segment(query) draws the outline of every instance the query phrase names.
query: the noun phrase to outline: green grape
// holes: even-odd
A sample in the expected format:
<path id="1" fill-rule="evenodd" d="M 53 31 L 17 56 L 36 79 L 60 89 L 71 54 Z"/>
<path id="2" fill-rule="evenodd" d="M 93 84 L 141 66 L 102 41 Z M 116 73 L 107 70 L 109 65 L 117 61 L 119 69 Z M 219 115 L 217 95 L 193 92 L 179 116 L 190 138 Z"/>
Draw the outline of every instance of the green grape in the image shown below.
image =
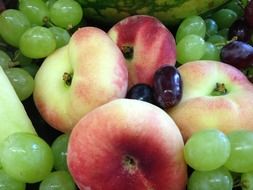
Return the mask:
<path id="1" fill-rule="evenodd" d="M 83 15 L 83 11 L 81 5 L 77 2 L 73 0 L 57 0 L 50 8 L 50 17 L 52 22 L 57 26 L 68 29 L 71 28 L 72 28 L 78 24 L 79 24 L 82 19 Z"/>
<path id="2" fill-rule="evenodd" d="M 231 152 L 229 157 L 225 164 L 225 168 L 226 166 L 230 171 L 242 173 L 253 171 L 253 133 L 252 131 L 248 131 L 244 130 L 246 131 L 234 131 L 227 134 L 230 141 L 231 147 Z"/>
<path id="3" fill-rule="evenodd" d="M 237 0 L 232 0 L 230 1 L 226 4 L 225 4 L 223 8 L 232 10 L 239 16 L 237 17 L 242 17 L 244 13 L 244 10 L 242 6 L 243 6 L 241 1 Z"/>
<path id="4" fill-rule="evenodd" d="M 4 51 L 0 50 L 0 66 L 4 69 L 5 69 L 9 68 L 11 61 L 11 60 L 10 56 L 6 53 Z"/>
<path id="5" fill-rule="evenodd" d="M 41 26 L 44 25 L 47 20 L 49 20 L 49 9 L 46 4 L 46 3 L 41 0 L 19 0 L 19 10 L 25 14 L 29 20 L 31 24 L 37 25 Z"/>
<path id="6" fill-rule="evenodd" d="M 199 60 L 203 55 L 204 53 L 205 43 L 204 39 L 199 36 L 192 34 L 185 36 L 184 38 L 180 40 L 176 47 L 177 57 L 177 61 L 181 64 L 185 63 L 189 61 Z"/>
<path id="7" fill-rule="evenodd" d="M 238 17 L 236 13 L 233 10 L 229 9 L 219 9 L 219 10 L 215 12 L 212 16 L 212 20 L 213 19 L 215 20 L 217 24 L 219 29 L 229 28 L 232 24 Z"/>
<path id="8" fill-rule="evenodd" d="M 28 72 L 21 68 L 15 67 L 11 67 L 13 68 L 6 69 L 5 72 L 15 90 L 20 100 L 22 101 L 26 99 L 32 95 L 34 87 L 34 80 L 33 78 Z"/>
<path id="9" fill-rule="evenodd" d="M 50 147 L 43 139 L 36 135 L 28 133 L 18 132 L 19 133 L 14 133 L 10 135 L 3 141 L 1 151 L 1 161 L 3 169 L 8 175 L 22 182 L 29 183 L 34 183 L 38 182 L 42 180 L 47 176 L 48 176 L 52 169 L 53 165 L 53 155 L 52 151 Z"/>
<path id="10" fill-rule="evenodd" d="M 56 42 L 54 34 L 47 28 L 45 27 L 40 26 L 36 26 L 29 29 L 21 36 L 20 43 L 20 49 L 22 53 L 23 54 L 28 57 L 37 59 L 39 58 L 43 58 L 47 56 L 53 52 L 56 48 Z"/>
<path id="11" fill-rule="evenodd" d="M 70 39 L 70 35 L 67 30 L 64 29 L 59 27 L 53 26 L 49 28 L 51 32 L 55 35 L 56 41 L 56 48 L 59 48 L 65 46 L 67 43 L 68 45 L 68 43 Z"/>
<path id="12" fill-rule="evenodd" d="M 51 173 L 41 182 L 39 186 L 39 190 L 76 190 L 76 186 L 71 175 L 70 176 L 69 172 L 63 170 L 61 171 L 55 171 Z"/>
<path id="13" fill-rule="evenodd" d="M 222 166 L 227 160 L 230 154 L 230 144 L 229 140 L 226 135 L 222 132 L 216 129 L 205 129 L 207 130 L 202 130 L 195 133 L 187 140 L 184 149 L 184 156 L 187 164 L 191 167 L 196 170 L 203 171 L 208 171 L 216 169 Z"/>
<path id="14" fill-rule="evenodd" d="M 213 35 L 218 33 L 218 26 L 216 22 L 212 19 L 208 18 L 209 19 L 205 19 L 206 29 L 206 36 L 207 38 Z"/>
<path id="15" fill-rule="evenodd" d="M 25 190 L 26 188 L 26 184 L 23 182 L 21 182 L 13 178 L 7 174 L 6 173 L 4 170 L 0 169 L 0 190 Z"/>
<path id="16" fill-rule="evenodd" d="M 54 158 L 54 168 L 57 170 L 68 170 L 67 161 L 66 162 L 67 149 L 69 137 L 69 134 L 66 133 L 59 136 L 54 140 L 51 146 L 53 152 Z"/>
<path id="17" fill-rule="evenodd" d="M 211 60 L 220 61 L 220 52 L 219 48 L 218 48 L 213 44 L 209 42 L 205 42 L 205 50 L 204 54 L 201 58 L 201 60 Z"/>
<path id="18" fill-rule="evenodd" d="M 241 175 L 241 186 L 242 190 L 253 190 L 253 171 L 249 172 L 243 173 Z"/>
<path id="19" fill-rule="evenodd" d="M 215 170 L 207 171 L 192 171 L 194 172 L 190 175 L 187 186 L 187 190 L 232 190 L 233 184 L 233 180 L 231 175 L 229 171 L 226 169 L 222 167 Z"/>
<path id="20" fill-rule="evenodd" d="M 222 36 L 218 34 L 216 34 L 211 36 L 206 40 L 206 41 L 211 43 L 219 45 L 220 43 L 220 45 L 224 45 L 227 41 L 226 38 L 225 38 Z"/>
<path id="21" fill-rule="evenodd" d="M 179 26 L 177 31 L 176 34 L 176 41 L 177 43 L 184 37 L 188 35 L 193 34 L 197 35 L 203 38 L 205 37 L 206 30 L 206 26 L 205 21 L 201 18 L 203 17 L 197 16 L 190 16 L 183 20 Z"/>
<path id="22" fill-rule="evenodd" d="M 10 45 L 11 45 L 15 47 L 19 47 L 19 41 L 22 35 L 27 29 L 31 27 L 31 25 L 28 19 L 27 18 L 21 11 L 12 9 L 7 9 L 1 13 L 0 18 L 0 33 L 5 42 L 6 42 Z"/>

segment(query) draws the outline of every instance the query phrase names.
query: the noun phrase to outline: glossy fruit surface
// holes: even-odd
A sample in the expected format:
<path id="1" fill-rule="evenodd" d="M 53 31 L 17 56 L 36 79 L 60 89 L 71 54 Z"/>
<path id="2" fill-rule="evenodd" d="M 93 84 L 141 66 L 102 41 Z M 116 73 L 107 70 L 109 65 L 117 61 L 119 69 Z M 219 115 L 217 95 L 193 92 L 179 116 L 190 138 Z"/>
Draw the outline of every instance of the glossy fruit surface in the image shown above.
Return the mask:
<path id="1" fill-rule="evenodd" d="M 164 108 L 168 108 L 176 105 L 181 100 L 182 96 L 182 87 L 183 83 L 181 77 L 181 76 L 176 67 L 172 66 L 164 66 L 156 71 L 154 75 L 154 97 L 156 102 L 160 107 Z"/>
<path id="2" fill-rule="evenodd" d="M 193 134 L 187 141 L 184 148 L 184 156 L 187 163 L 190 166 L 194 169 L 200 171 L 210 171 L 218 168 L 224 165 L 224 164 L 227 160 L 229 158 L 230 152 L 230 143 L 228 137 L 222 132 L 216 129 L 205 129 L 207 130 L 202 130 Z"/>
<path id="3" fill-rule="evenodd" d="M 198 60 L 204 55 L 205 47 L 205 42 L 203 38 L 199 36 L 194 34 L 190 34 L 190 35 L 185 36 L 180 40 L 176 46 L 177 62 L 181 64 L 191 61 Z"/>
<path id="4" fill-rule="evenodd" d="M 31 27 L 31 25 L 29 21 L 25 15 L 20 11 L 15 9 L 8 9 L 4 11 L 3 11 L 0 16 L 0 34 L 4 40 L 5 41 L 9 44 L 15 47 L 19 47 L 19 41 L 22 35 L 27 29 Z"/>
<path id="5" fill-rule="evenodd" d="M 219 169 L 208 171 L 194 171 L 189 178 L 188 184 L 187 186 L 187 190 L 232 190 L 233 185 L 233 181 L 232 177 L 230 173 L 227 169 L 223 168 L 219 168 Z"/>
<path id="6" fill-rule="evenodd" d="M 54 34 L 48 28 L 41 26 L 35 26 L 31 28 L 25 31 L 25 32 L 21 37 L 19 43 L 20 49 L 22 53 L 26 56 L 30 58 L 38 59 L 40 58 L 44 58 L 53 52 L 56 48 L 56 40 Z"/>
<path id="7" fill-rule="evenodd" d="M 13 67 L 14 68 L 9 68 L 5 70 L 6 75 L 7 75 L 19 98 L 22 101 L 26 99 L 30 96 L 32 95 L 34 87 L 34 80 L 32 76 L 25 70 L 23 68 Z"/>
<path id="8" fill-rule="evenodd" d="M 26 188 L 26 184 L 15 179 L 11 177 L 7 174 L 6 173 L 3 169 L 0 169 L 0 190 L 25 190 Z"/>
<path id="9" fill-rule="evenodd" d="M 225 164 L 225 167 L 234 172 L 243 173 L 253 171 L 253 158 L 252 160 L 253 154 L 253 132 L 251 131 L 246 131 L 242 130 L 240 131 L 234 131 L 229 133 L 228 136 L 229 140 L 231 144 L 231 152 L 229 157 Z"/>
<path id="10" fill-rule="evenodd" d="M 51 173 L 40 183 L 39 190 L 76 190 L 76 187 L 74 182 L 69 172 L 62 170 L 58 170 L 60 171 L 55 171 Z"/>
<path id="11" fill-rule="evenodd" d="M 68 168 L 66 159 L 67 155 L 67 149 L 69 137 L 69 134 L 63 134 L 59 136 L 53 141 L 53 142 L 51 146 L 53 152 L 54 158 L 54 168 L 57 170 L 66 170 L 67 172 Z"/>
<path id="12" fill-rule="evenodd" d="M 57 26 L 68 29 L 71 28 L 72 28 L 78 24 L 79 24 L 83 16 L 83 11 L 79 3 L 78 3 L 74 0 L 59 0 L 52 4 L 52 5 L 50 8 L 50 18 L 53 23 Z"/>
<path id="13" fill-rule="evenodd" d="M 137 84 L 133 86 L 128 90 L 126 97 L 127 98 L 131 99 L 135 99 L 148 102 L 150 103 L 154 103 L 153 93 L 153 89 L 150 85 L 146 84 Z"/>
<path id="14" fill-rule="evenodd" d="M 3 69 L 7 69 L 9 67 L 11 60 L 10 56 L 5 52 L 1 50 L 0 51 L 0 65 Z"/>
<path id="15" fill-rule="evenodd" d="M 20 0 L 19 3 L 19 10 L 26 15 L 26 16 L 29 20 L 31 24 L 38 25 L 42 26 L 42 25 L 46 23 L 46 22 L 49 18 L 49 10 L 46 4 L 43 0 Z"/>
<path id="16" fill-rule="evenodd" d="M 253 64 L 253 48 L 251 45 L 241 41 L 236 41 L 233 41 L 225 45 L 221 50 L 221 61 L 234 66 L 240 69 L 246 68 L 247 67 Z"/>
<path id="17" fill-rule="evenodd" d="M 42 180 L 51 172 L 53 165 L 53 156 L 52 151 L 48 144 L 41 138 L 36 135 L 32 134 L 19 132 L 20 133 L 15 133 L 7 137 L 5 141 L 3 142 L 1 150 L 1 163 L 4 170 L 8 175 L 19 181 L 26 183 L 33 183 L 38 182 Z"/>
<path id="18" fill-rule="evenodd" d="M 191 16 L 189 17 L 188 17 L 181 22 L 177 30 L 176 35 L 176 41 L 177 43 L 184 37 L 188 35 L 193 34 L 197 35 L 203 38 L 205 37 L 206 31 L 206 24 L 202 17 L 198 16 Z"/>
<path id="19" fill-rule="evenodd" d="M 229 28 L 232 24 L 238 17 L 236 13 L 235 11 L 234 13 L 234 11 L 230 9 L 224 8 L 225 9 L 221 9 L 215 12 L 212 16 L 212 17 L 216 22 L 219 28 L 220 29 Z"/>

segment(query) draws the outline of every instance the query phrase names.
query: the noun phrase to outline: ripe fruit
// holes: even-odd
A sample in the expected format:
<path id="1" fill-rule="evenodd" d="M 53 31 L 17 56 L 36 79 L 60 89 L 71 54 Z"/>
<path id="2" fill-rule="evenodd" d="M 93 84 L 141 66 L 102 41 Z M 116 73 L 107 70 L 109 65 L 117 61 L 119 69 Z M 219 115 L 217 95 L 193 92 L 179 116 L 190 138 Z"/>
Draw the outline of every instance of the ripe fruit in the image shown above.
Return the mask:
<path id="1" fill-rule="evenodd" d="M 4 171 L 10 176 L 19 181 L 26 183 L 35 183 L 40 181 L 44 179 L 51 171 L 53 167 L 53 155 L 52 151 L 50 147 L 43 139 L 36 135 L 29 133 L 21 132 L 17 132 L 19 133 L 14 133 L 8 136 L 3 142 L 1 148 L 1 164 Z"/>
<path id="2" fill-rule="evenodd" d="M 153 76 L 156 70 L 162 66 L 167 64 L 171 65 L 175 65 L 176 59 L 176 49 L 175 40 L 172 34 L 157 18 L 145 15 L 134 15 L 126 18 L 115 24 L 108 32 L 109 35 L 121 50 L 125 57 L 128 68 L 129 77 L 128 88 L 130 88 L 134 85 L 140 83 L 144 83 L 149 85 L 153 85 Z"/>
<path id="3" fill-rule="evenodd" d="M 183 88 L 183 96 L 180 102 L 174 107 L 167 109 L 168 114 L 172 117 L 180 129 L 184 139 L 188 139 L 193 133 L 202 129 L 211 128 L 216 128 L 226 133 L 238 129 L 245 129 L 252 130 L 253 122 L 253 110 L 251 105 L 253 104 L 253 85 L 249 82 L 247 78 L 241 71 L 230 65 L 221 62 L 202 60 L 198 61 L 189 62 L 179 67 L 178 69 L 184 83 Z"/>
<path id="4" fill-rule="evenodd" d="M 142 83 L 138 84 L 137 84 L 131 87 L 127 93 L 126 98 L 133 99 L 135 99 L 148 102 L 150 103 L 154 103 L 153 90 L 153 89 L 150 85 L 144 84 L 140 84 Z"/>
<path id="5" fill-rule="evenodd" d="M 63 132 L 69 132 L 79 120 L 80 118 L 93 109 L 116 98 L 125 97 L 127 89 L 127 84 L 128 78 L 126 65 L 123 55 L 119 49 L 106 33 L 100 29 L 93 27 L 84 27 L 77 30 L 72 36 L 67 46 L 65 46 L 56 50 L 55 52 L 45 59 L 36 74 L 35 79 L 35 85 L 33 95 L 35 104 L 42 117 L 50 125 L 56 129 Z"/>
<path id="6" fill-rule="evenodd" d="M 180 74 L 175 66 L 164 66 L 157 70 L 154 75 L 154 98 L 158 106 L 159 106 L 165 109 L 172 107 L 179 103 L 182 97 L 182 89 L 183 83 Z"/>
<path id="7" fill-rule="evenodd" d="M 78 186 L 82 190 L 89 188 L 93 190 L 107 189 L 114 190 L 127 190 L 148 189 L 171 190 L 181 190 L 185 189 L 187 176 L 186 165 L 183 156 L 183 148 L 184 144 L 180 132 L 172 119 L 161 109 L 149 103 L 143 101 L 126 99 L 116 99 L 95 109 L 82 118 L 73 129 L 70 136 L 68 150 L 67 158 L 69 170 Z"/>
<path id="8" fill-rule="evenodd" d="M 235 40 L 237 41 L 233 41 L 222 47 L 220 57 L 221 57 L 221 61 L 228 64 L 233 65 L 233 66 L 238 68 L 239 69 L 243 69 L 253 65 L 253 47 L 245 42 L 239 41 Z"/>
<path id="9" fill-rule="evenodd" d="M 222 167 L 230 156 L 230 142 L 227 136 L 222 132 L 216 129 L 207 129 L 196 132 L 192 135 L 186 142 L 184 149 L 184 156 L 187 163 L 190 167 L 196 170 L 201 171 L 210 171 Z"/>
<path id="10" fill-rule="evenodd" d="M 0 30 L 0 34 L 1 36 L 4 40 L 6 42 L 12 46 L 17 47 L 19 47 L 19 41 L 22 35 L 25 31 L 31 27 L 31 25 L 28 19 L 27 18 L 21 11 L 13 9 L 7 9 L 1 13 L 0 18 L 0 26 L 1 24 Z"/>

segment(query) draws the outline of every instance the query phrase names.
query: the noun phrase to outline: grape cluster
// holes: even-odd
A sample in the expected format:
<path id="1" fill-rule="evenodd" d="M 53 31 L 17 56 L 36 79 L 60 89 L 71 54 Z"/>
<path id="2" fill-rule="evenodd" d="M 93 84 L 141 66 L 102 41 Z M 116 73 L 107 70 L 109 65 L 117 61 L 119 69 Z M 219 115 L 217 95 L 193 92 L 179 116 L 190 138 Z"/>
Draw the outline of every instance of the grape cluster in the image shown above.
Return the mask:
<path id="1" fill-rule="evenodd" d="M 51 146 L 43 139 L 37 135 L 25 133 L 15 133 L 7 137 L 3 142 L 2 148 L 0 153 L 1 155 L 0 183 L 2 189 L 15 190 L 25 190 L 28 184 L 38 184 L 39 190 L 48 190 L 57 188 L 63 190 L 76 190 L 76 186 L 68 170 L 66 159 L 67 147 L 68 142 L 69 138 L 69 134 L 62 134 L 56 138 L 53 142 Z"/>
<path id="2" fill-rule="evenodd" d="M 208 190 L 218 189 L 229 190 L 236 186 L 240 187 L 244 190 L 248 190 L 253 188 L 253 162 L 252 158 L 253 144 L 253 131 L 234 131 L 225 135 L 224 133 L 217 129 L 206 129 L 195 133 L 186 141 L 184 149 L 184 154 L 186 162 L 193 170 L 189 177 L 187 188 L 189 190 L 203 189 Z"/>
<path id="3" fill-rule="evenodd" d="M 3 2 L 1 4 L 3 8 L 0 17 L 0 65 L 5 71 L 7 75 L 14 87 L 17 94 L 22 101 L 28 98 L 32 94 L 34 85 L 34 76 L 39 67 L 41 60 L 49 55 L 57 49 L 67 44 L 70 38 L 72 31 L 81 23 L 83 16 L 83 11 L 81 5 L 74 0 L 49 0 L 45 1 L 41 0 L 20 0 L 17 5 L 16 9 L 13 8 L 5 9 Z"/>
<path id="4" fill-rule="evenodd" d="M 205 15 L 191 16 L 184 19 L 180 24 L 176 32 L 177 54 L 177 63 L 180 65 L 189 61 L 200 60 L 212 60 L 221 61 L 234 66 L 243 71 L 248 78 L 252 81 L 253 53 L 253 29 L 252 25 L 253 9 L 253 1 L 245 2 L 236 0 L 232 0 L 218 10 L 216 10 L 209 14 Z"/>

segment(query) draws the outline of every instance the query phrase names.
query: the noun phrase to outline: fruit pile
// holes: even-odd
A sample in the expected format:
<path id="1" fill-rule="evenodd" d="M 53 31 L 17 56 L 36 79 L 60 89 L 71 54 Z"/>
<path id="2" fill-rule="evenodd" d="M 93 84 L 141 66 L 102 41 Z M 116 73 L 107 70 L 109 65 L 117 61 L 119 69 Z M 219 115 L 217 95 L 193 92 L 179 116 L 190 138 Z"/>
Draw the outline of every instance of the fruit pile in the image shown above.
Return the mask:
<path id="1" fill-rule="evenodd" d="M 91 14 L 91 5 L 97 5 L 97 1 L 69 0 L 34 0 L 0 1 L 0 118 L 2 122 L 0 126 L 0 189 L 17 190 L 45 190 L 56 189 L 67 190 L 132 189 L 191 190 L 248 190 L 253 189 L 253 67 L 253 1 L 213 1 L 210 6 L 224 5 L 206 12 L 207 7 L 200 3 L 203 9 L 193 14 L 182 17 L 182 12 L 174 16 L 182 21 L 167 19 L 173 26 L 154 16 L 155 8 L 151 14 L 127 15 L 106 26 L 90 23 L 86 20 L 85 13 Z M 101 1 L 100 17 L 112 12 L 103 12 L 105 2 Z M 128 6 L 118 0 L 118 9 Z M 187 10 L 182 0 L 182 9 Z M 180 3 L 175 5 L 171 2 L 178 10 Z M 164 7 L 173 6 L 164 3 Z"/>

